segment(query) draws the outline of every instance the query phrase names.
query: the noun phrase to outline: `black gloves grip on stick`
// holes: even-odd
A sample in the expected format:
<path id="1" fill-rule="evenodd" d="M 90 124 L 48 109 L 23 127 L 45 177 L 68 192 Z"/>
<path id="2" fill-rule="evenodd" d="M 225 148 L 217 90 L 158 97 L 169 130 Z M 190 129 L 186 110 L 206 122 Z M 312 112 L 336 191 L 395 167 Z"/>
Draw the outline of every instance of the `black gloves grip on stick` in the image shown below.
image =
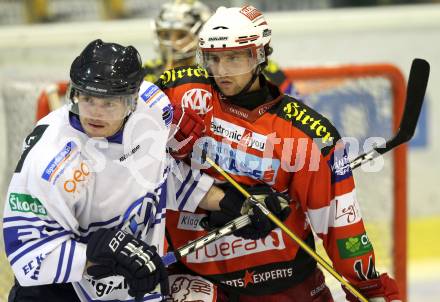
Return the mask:
<path id="1" fill-rule="evenodd" d="M 150 246 L 144 242 L 138 240 L 132 235 L 121 230 L 100 229 L 92 235 L 87 245 L 87 260 L 94 265 L 87 268 L 87 273 L 94 278 L 99 279 L 115 275 L 119 275 L 124 277 L 129 287 L 128 293 L 137 301 L 141 301 L 145 294 L 153 291 L 158 284 L 160 284 L 162 294 L 166 295 L 169 291 L 168 276 L 164 265 L 154 246 Z"/>
<path id="2" fill-rule="evenodd" d="M 259 208 L 250 204 L 242 194 L 236 188 L 229 184 L 227 184 L 223 187 L 225 195 L 220 202 L 221 211 L 212 211 L 206 220 L 202 223 L 206 229 L 210 230 L 224 225 L 230 221 L 244 214 L 248 214 L 251 220 L 251 224 L 234 232 L 234 235 L 246 239 L 250 239 L 254 240 L 266 237 L 276 226 L 267 216 L 263 214 Z M 278 218 L 282 221 L 286 220 L 291 211 L 289 205 L 290 199 L 287 195 L 273 191 L 268 185 L 258 185 L 256 186 L 244 186 L 244 189 L 258 201 L 264 203 L 267 209 L 273 213 Z"/>

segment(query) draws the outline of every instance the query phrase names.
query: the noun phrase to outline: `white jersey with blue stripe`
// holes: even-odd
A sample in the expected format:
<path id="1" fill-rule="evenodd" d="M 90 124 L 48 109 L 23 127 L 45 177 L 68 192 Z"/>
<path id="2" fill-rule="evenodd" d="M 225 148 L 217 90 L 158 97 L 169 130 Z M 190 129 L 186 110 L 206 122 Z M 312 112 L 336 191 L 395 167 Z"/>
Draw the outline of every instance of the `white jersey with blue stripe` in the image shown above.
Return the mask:
<path id="1" fill-rule="evenodd" d="M 8 189 L 3 222 L 5 247 L 8 258 L 17 279 L 22 286 L 31 286 L 47 284 L 72 282 L 81 301 L 134 301 L 127 293 L 127 285 L 120 275 L 95 281 L 85 273 L 86 257 L 86 245 L 91 234 L 100 228 L 124 228 L 142 240 L 157 247 L 160 255 L 164 254 L 165 226 L 165 209 L 193 211 L 212 184 L 212 179 L 196 170 L 192 170 L 181 162 L 175 162 L 165 150 L 172 117 L 172 108 L 167 97 L 153 84 L 145 81 L 141 87 L 136 110 L 130 115 L 122 132 L 112 138 L 96 139 L 88 137 L 66 107 L 56 110 L 40 121 L 24 142 L 23 152 Z M 145 296 L 144 301 L 154 301 L 163 299 L 157 291 Z"/>

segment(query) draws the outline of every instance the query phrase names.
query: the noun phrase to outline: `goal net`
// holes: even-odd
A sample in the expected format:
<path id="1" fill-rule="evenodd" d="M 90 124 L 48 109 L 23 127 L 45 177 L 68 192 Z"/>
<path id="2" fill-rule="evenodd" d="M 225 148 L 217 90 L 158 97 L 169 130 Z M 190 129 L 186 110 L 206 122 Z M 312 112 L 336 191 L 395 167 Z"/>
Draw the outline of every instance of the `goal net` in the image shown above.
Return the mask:
<path id="1" fill-rule="evenodd" d="M 369 137 L 382 137 L 387 140 L 391 137 L 400 119 L 405 93 L 405 82 L 399 70 L 392 65 L 364 65 L 315 68 L 287 69 L 286 74 L 292 82 L 295 90 L 307 104 L 329 118 L 350 144 L 350 157 L 354 157 L 359 153 L 369 151 L 367 142 Z M 396 278 L 403 293 L 406 293 L 406 156 L 404 146 L 385 156 L 382 167 L 378 171 L 372 172 L 381 162 L 373 164 L 367 169 L 361 167 L 354 172 L 359 201 L 369 237 L 376 252 L 378 272 L 388 272 Z M 6 188 L 21 152 L 21 141 L 31 130 L 35 121 L 36 100 L 43 88 L 53 80 L 62 79 L 60 75 L 46 73 L 44 80 L 34 76 L 30 78 L 14 78 L 14 70 L 5 77 L 1 77 L 0 88 L 0 151 L 0 184 L 1 196 L 5 196 Z M 5 301 L 13 278 L 3 251 L 0 255 L 0 301 Z M 344 296 L 337 281 L 332 276 L 325 276 L 334 294 L 336 301 L 345 301 Z M 322 248 L 317 248 L 321 256 L 326 255 Z M 26 74 L 26 69 L 19 72 Z"/>
<path id="2" fill-rule="evenodd" d="M 386 64 L 364 65 L 294 69 L 286 69 L 287 77 L 292 81 L 294 90 L 304 102 L 331 120 L 339 131 L 344 140 L 349 144 L 349 157 L 352 161 L 357 155 L 370 151 L 374 142 L 381 138 L 388 141 L 398 127 L 403 110 L 406 91 L 406 83 L 401 73 L 395 66 Z M 387 272 L 396 279 L 403 296 L 406 298 L 406 146 L 401 146 L 378 160 L 360 167 L 354 171 L 355 183 L 362 215 L 365 221 L 368 236 L 374 247 L 378 272 Z M 326 273 L 326 280 L 332 291 L 336 301 L 345 301 L 345 296 L 338 281 Z M 325 251 L 320 243 L 318 250 L 319 254 L 325 256 Z"/>

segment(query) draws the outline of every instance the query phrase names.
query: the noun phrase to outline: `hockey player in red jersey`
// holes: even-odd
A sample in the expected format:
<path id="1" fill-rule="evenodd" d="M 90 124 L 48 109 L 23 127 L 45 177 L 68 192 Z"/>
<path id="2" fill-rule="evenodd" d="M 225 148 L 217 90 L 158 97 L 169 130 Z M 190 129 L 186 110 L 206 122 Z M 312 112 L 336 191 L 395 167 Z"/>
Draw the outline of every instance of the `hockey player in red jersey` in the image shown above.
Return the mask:
<path id="1" fill-rule="evenodd" d="M 204 120 L 206 127 L 206 136 L 199 141 L 199 146 L 207 151 L 207 156 L 212 159 L 252 194 L 260 195 L 269 209 L 291 230 L 311 247 L 315 245 L 312 230 L 320 237 L 336 271 L 340 273 L 370 301 L 401 301 L 395 281 L 389 275 L 376 273 L 374 251 L 366 233 L 357 200 L 355 187 L 345 148 L 337 131 L 327 119 L 300 101 L 282 93 L 279 87 L 266 80 L 262 74 L 272 50 L 270 45 L 271 31 L 261 12 L 250 5 L 239 8 L 219 8 L 204 26 L 199 35 L 199 49 L 198 58 L 200 66 L 181 67 L 165 71 L 161 77 L 160 86 L 173 102 L 197 111 Z M 218 301 L 334 301 L 325 283 L 324 276 L 314 260 L 260 212 L 254 208 L 250 218 L 254 223 L 214 242 L 182 259 L 183 269 L 203 276 L 219 285 Z M 220 203 L 220 211 L 208 212 L 200 209 L 195 213 L 167 212 L 167 229 L 171 246 L 178 247 L 205 234 L 208 229 L 220 226 L 242 214 L 245 208 L 244 197 L 226 182 L 218 172 L 210 168 L 206 171 L 216 178 L 217 182 L 226 192 Z M 204 163 L 200 156 L 193 152 L 192 163 Z M 348 301 L 358 301 L 355 297 L 347 293 Z M 350 243 L 356 243 L 356 248 L 350 248 Z"/>

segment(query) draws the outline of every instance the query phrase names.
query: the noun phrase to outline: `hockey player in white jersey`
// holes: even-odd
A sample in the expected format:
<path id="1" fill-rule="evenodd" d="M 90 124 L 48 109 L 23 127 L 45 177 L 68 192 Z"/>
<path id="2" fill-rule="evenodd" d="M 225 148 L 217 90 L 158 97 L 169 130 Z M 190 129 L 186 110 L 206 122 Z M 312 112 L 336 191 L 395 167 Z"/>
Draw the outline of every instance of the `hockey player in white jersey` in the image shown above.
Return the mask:
<path id="1" fill-rule="evenodd" d="M 153 84 L 142 81 L 143 75 L 140 56 L 135 48 L 95 40 L 89 44 L 73 62 L 70 71 L 70 103 L 41 119 L 30 135 L 25 139 L 23 151 L 8 189 L 3 222 L 6 254 L 16 277 L 16 282 L 10 293 L 9 301 L 160 301 L 168 290 L 168 277 L 160 256 L 164 254 L 165 208 L 194 211 L 213 183 L 211 178 L 181 164 L 170 165 L 172 161 L 166 150 L 174 110 L 167 97 Z M 173 118 L 185 122 L 186 133 L 179 133 L 181 137 L 200 132 L 196 122 L 179 110 Z"/>

